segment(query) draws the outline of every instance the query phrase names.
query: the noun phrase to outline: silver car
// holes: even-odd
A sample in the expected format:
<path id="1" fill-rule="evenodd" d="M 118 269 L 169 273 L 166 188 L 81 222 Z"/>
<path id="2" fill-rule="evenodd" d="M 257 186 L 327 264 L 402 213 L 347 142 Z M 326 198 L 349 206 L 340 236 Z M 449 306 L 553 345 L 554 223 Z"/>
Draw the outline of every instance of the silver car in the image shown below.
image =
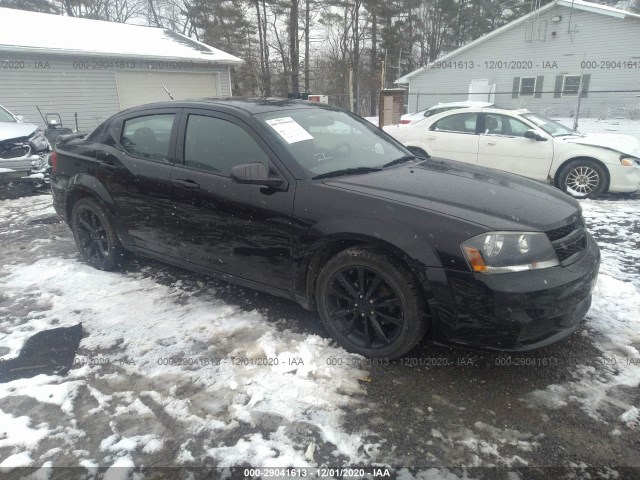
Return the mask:
<path id="1" fill-rule="evenodd" d="M 24 122 L 0 105 L 0 183 L 11 181 L 32 181 L 38 184 L 48 183 L 48 173 L 49 167 L 48 163 L 51 147 L 42 130 L 36 125 Z"/>

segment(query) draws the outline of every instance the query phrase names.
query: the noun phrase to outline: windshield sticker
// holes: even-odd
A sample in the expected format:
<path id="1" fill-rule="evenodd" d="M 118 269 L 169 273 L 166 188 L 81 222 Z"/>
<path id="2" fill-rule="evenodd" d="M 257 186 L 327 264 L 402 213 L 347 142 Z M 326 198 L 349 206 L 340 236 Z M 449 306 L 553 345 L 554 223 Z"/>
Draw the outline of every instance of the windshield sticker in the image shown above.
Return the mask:
<path id="1" fill-rule="evenodd" d="M 266 123 L 272 127 L 286 142 L 290 144 L 306 140 L 313 140 L 314 137 L 307 132 L 303 127 L 290 117 L 284 117 L 275 119 L 266 120 Z"/>

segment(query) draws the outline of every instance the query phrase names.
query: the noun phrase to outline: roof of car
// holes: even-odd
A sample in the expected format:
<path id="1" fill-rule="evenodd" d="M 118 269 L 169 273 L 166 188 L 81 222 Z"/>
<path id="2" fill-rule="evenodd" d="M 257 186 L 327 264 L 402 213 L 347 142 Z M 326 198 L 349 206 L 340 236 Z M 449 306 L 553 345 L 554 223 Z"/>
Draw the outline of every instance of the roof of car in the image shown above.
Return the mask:
<path id="1" fill-rule="evenodd" d="M 299 100 L 280 98 L 258 98 L 231 97 L 227 98 L 201 98 L 182 100 L 178 100 L 159 102 L 133 107 L 124 112 L 132 112 L 153 108 L 192 108 L 214 106 L 222 106 L 237 110 L 241 110 L 250 115 L 269 112 L 279 110 L 309 108 L 319 108 L 331 110 L 340 110 L 335 107 L 325 104 Z"/>

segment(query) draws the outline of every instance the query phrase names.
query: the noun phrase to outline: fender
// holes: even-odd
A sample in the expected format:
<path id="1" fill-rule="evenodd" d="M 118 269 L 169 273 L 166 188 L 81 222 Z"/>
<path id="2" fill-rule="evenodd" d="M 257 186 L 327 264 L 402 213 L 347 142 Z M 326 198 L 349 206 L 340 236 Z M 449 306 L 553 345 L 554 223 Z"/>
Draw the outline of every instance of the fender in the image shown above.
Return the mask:
<path id="1" fill-rule="evenodd" d="M 78 173 L 71 178 L 67 186 L 65 210 L 69 225 L 71 215 L 69 199 L 78 194 L 84 196 L 88 195 L 98 200 L 109 212 L 115 229 L 122 244 L 125 248 L 132 249 L 134 244 L 133 240 L 128 233 L 120 221 L 119 217 L 116 213 L 116 206 L 113 198 L 104 185 L 94 176 L 83 173 Z"/>
<path id="2" fill-rule="evenodd" d="M 424 267 L 442 268 L 441 262 L 428 239 L 419 233 L 394 220 L 382 221 L 378 218 L 342 217 L 321 222 L 313 226 L 304 234 L 298 238 L 294 266 L 293 278 L 294 297 L 305 306 L 312 309 L 310 300 L 313 296 L 313 282 L 309 276 L 317 273 L 317 260 L 333 245 L 340 249 L 347 247 L 351 244 L 360 244 L 364 243 L 376 246 L 394 254 L 403 261 L 422 283 L 424 283 Z M 377 232 L 373 236 L 370 232 Z"/>

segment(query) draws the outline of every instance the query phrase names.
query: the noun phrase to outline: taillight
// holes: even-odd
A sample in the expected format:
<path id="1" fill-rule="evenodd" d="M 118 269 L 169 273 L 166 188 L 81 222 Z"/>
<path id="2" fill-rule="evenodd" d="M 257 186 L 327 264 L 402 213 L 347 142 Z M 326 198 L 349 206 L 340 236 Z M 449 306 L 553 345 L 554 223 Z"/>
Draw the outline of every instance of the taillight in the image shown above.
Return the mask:
<path id="1" fill-rule="evenodd" d="M 54 172 L 56 171 L 57 161 L 57 153 L 58 152 L 54 151 L 50 154 L 49 158 L 49 162 L 52 168 L 52 172 Z"/>
<path id="2" fill-rule="evenodd" d="M 411 122 L 411 120 L 405 119 L 403 120 L 402 121 L 401 119 L 400 124 L 410 124 Z"/>

